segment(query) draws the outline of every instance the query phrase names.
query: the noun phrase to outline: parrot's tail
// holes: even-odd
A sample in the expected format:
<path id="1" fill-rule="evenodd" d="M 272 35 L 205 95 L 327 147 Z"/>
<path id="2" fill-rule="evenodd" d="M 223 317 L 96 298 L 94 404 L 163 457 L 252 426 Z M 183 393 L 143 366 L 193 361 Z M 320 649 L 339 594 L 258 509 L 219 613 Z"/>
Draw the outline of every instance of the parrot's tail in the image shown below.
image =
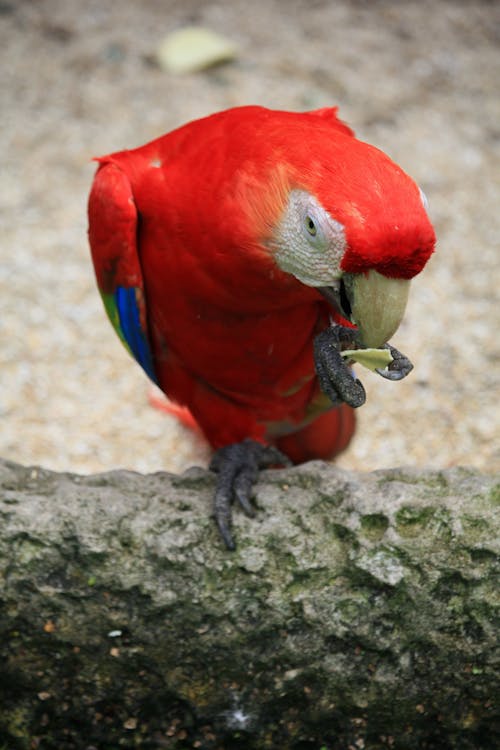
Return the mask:
<path id="1" fill-rule="evenodd" d="M 186 407 L 177 404 L 169 400 L 156 386 L 152 386 L 149 391 L 148 396 L 149 403 L 155 408 L 168 414 L 175 417 L 182 425 L 196 432 L 201 434 L 200 428 L 193 416 L 190 410 Z"/>
<path id="2" fill-rule="evenodd" d="M 342 405 L 323 414 L 305 427 L 296 432 L 281 437 L 276 440 L 276 446 L 283 452 L 295 463 L 301 463 L 309 460 L 318 459 L 328 460 L 334 457 L 346 448 L 354 434 L 356 417 L 353 409 L 346 404 Z"/>

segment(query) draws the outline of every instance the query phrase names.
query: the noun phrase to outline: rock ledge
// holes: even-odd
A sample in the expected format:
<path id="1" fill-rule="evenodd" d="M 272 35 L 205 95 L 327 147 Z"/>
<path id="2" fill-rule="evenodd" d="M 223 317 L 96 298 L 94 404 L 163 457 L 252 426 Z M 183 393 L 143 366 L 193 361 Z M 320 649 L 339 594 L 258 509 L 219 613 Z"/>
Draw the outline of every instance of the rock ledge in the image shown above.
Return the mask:
<path id="1" fill-rule="evenodd" d="M 321 462 L 262 473 L 257 492 L 258 517 L 253 521 L 235 512 L 237 552 L 223 550 L 208 515 L 214 477 L 197 468 L 178 476 L 161 473 L 144 476 L 124 470 L 86 477 L 0 462 L 0 748 L 18 749 L 115 748 L 289 748 L 293 750 L 344 750 L 348 748 L 456 748 L 476 750 L 500 745 L 499 684 L 499 483 L 495 478 L 460 468 L 444 471 L 419 471 L 407 468 L 363 474 L 350 473 Z"/>

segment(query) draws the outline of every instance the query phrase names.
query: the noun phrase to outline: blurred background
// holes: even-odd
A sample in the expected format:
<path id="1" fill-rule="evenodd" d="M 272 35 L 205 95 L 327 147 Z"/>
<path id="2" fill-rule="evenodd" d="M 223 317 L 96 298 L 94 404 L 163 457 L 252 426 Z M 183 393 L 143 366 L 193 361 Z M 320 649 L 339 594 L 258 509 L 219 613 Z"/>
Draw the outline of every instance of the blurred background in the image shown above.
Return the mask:
<path id="1" fill-rule="evenodd" d="M 222 2 L 187 0 L 0 0 L 0 457 L 54 469 L 89 472 L 125 467 L 142 471 L 175 470 L 207 461 L 208 450 L 200 439 L 148 404 L 148 381 L 120 344 L 106 318 L 94 282 L 86 238 L 86 200 L 94 170 L 92 156 L 139 145 L 191 119 L 232 106 L 255 103 L 274 108 L 305 110 L 334 104 L 360 137 L 383 149 L 418 181 L 427 194 L 438 237 L 438 250 L 422 274 L 414 281 L 405 321 L 392 341 L 414 361 L 415 371 L 402 383 L 390 383 L 358 367 L 368 394 L 367 404 L 360 410 L 358 435 L 337 463 L 343 467 L 365 470 L 405 464 L 440 467 L 464 464 L 495 472 L 500 469 L 498 351 L 500 270 L 500 2 L 405 1 L 237 0 Z M 165 36 L 192 23 L 213 30 L 235 46 L 233 59 L 219 66 L 181 74 L 161 67 L 156 56 Z"/>

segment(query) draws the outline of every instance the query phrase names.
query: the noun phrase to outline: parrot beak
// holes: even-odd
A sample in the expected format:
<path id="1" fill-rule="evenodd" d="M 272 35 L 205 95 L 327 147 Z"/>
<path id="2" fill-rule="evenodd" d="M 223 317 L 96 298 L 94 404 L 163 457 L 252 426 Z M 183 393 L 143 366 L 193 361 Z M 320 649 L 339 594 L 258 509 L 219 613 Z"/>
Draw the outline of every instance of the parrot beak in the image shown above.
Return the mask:
<path id="1" fill-rule="evenodd" d="M 356 325 L 358 329 L 360 343 L 365 347 L 379 348 L 389 340 L 398 328 L 404 315 L 408 297 L 410 280 L 389 278 L 371 269 L 368 273 L 354 274 L 345 274 L 340 281 L 338 287 L 323 287 L 318 289 L 328 301 L 347 319 Z"/>

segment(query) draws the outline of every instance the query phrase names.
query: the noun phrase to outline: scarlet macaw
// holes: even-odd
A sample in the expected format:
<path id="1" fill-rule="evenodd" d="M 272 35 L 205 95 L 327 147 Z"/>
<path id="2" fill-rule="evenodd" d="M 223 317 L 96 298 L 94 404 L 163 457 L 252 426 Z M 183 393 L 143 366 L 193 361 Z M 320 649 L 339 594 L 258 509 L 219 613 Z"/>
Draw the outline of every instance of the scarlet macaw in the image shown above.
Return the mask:
<path id="1" fill-rule="evenodd" d="M 231 505 L 235 499 L 247 514 L 254 515 L 250 498 L 260 467 L 334 456 L 347 445 L 354 431 L 354 409 L 365 401 L 364 387 L 353 376 L 342 350 L 386 346 L 393 361 L 379 373 L 391 379 L 403 378 L 413 365 L 387 342 L 398 327 L 404 312 L 410 279 L 421 271 L 433 251 L 436 240 L 420 187 L 380 150 L 356 139 L 351 129 L 337 118 L 335 107 L 300 114 L 249 106 L 221 112 L 188 124 L 141 147 L 101 157 L 89 199 L 89 237 L 99 290 L 115 330 L 148 375 L 173 401 L 188 408 L 215 451 L 210 467 L 218 473 L 213 512 L 227 548 L 235 548 L 231 528 Z"/>

